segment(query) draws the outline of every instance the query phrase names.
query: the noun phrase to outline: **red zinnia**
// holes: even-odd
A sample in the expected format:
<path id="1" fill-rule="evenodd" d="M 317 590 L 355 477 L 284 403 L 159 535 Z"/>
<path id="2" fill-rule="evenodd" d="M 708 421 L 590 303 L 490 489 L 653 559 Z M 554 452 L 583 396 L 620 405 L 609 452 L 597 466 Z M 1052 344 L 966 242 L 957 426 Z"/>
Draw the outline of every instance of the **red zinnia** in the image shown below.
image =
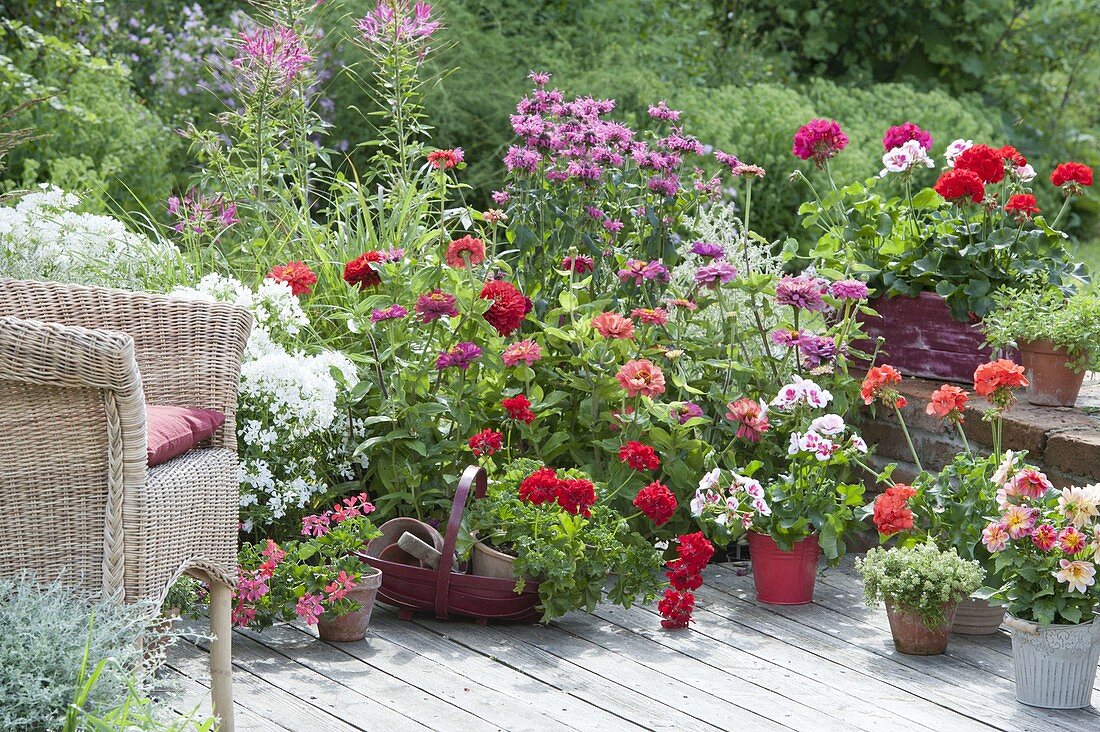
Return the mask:
<path id="1" fill-rule="evenodd" d="M 382 262 L 384 258 L 382 253 L 375 251 L 366 251 L 355 259 L 345 264 L 343 278 L 349 285 L 357 285 L 362 290 L 381 284 L 381 278 L 378 272 L 373 268 L 372 264 Z"/>
<path id="2" fill-rule="evenodd" d="M 591 481 L 583 479 L 561 479 L 558 483 L 556 491 L 556 499 L 559 506 L 566 511 L 572 514 L 581 514 L 587 517 L 591 515 L 590 508 L 596 501 L 594 485 Z"/>
<path id="3" fill-rule="evenodd" d="M 503 435 L 499 432 L 489 429 L 485 429 L 469 438 L 468 445 L 475 456 L 479 457 L 492 455 L 503 447 Z"/>
<path id="4" fill-rule="evenodd" d="M 978 174 L 970 170 L 956 168 L 944 172 L 933 186 L 934 190 L 945 199 L 955 202 L 968 198 L 975 203 L 979 203 L 983 200 L 985 193 L 984 186 Z"/>
<path id="5" fill-rule="evenodd" d="M 914 527 L 913 514 L 908 505 L 908 500 L 917 493 L 912 487 L 902 484 L 896 484 L 875 499 L 873 520 L 880 534 L 888 536 Z"/>
<path id="6" fill-rule="evenodd" d="M 291 261 L 284 265 L 277 265 L 272 268 L 267 277 L 284 283 L 290 286 L 293 295 L 298 296 L 310 293 L 312 287 L 317 281 L 317 275 L 302 261 Z"/>
<path id="7" fill-rule="evenodd" d="M 525 394 L 520 394 L 513 397 L 503 399 L 501 403 L 508 415 L 508 418 L 516 421 L 520 421 L 529 424 L 535 420 L 536 416 L 530 408 L 531 403 Z"/>
<path id="8" fill-rule="evenodd" d="M 543 467 L 535 471 L 521 482 L 518 492 L 521 499 L 536 505 L 552 502 L 556 500 L 558 486 L 560 482 L 554 470 L 547 467 Z"/>
<path id="9" fill-rule="evenodd" d="M 675 497 L 668 487 L 658 481 L 654 481 L 640 490 L 632 503 L 657 526 L 662 526 L 673 516 L 677 508 L 677 502 Z"/>
<path id="10" fill-rule="evenodd" d="M 594 262 L 591 257 L 583 256 L 568 256 L 562 259 L 561 269 L 573 272 L 577 274 L 585 274 L 594 271 Z"/>
<path id="11" fill-rule="evenodd" d="M 459 239 L 453 240 L 446 249 L 445 260 L 448 266 L 458 269 L 466 269 L 468 259 L 469 265 L 477 265 L 485 260 L 485 244 L 479 239 L 468 235 Z"/>
<path id="12" fill-rule="evenodd" d="M 501 280 L 493 280 L 485 284 L 480 294 L 481 299 L 489 299 L 494 302 L 484 314 L 484 318 L 495 328 L 500 335 L 507 336 L 519 329 L 528 310 L 527 300 L 515 286 L 508 282 Z"/>
<path id="13" fill-rule="evenodd" d="M 649 470 L 657 470 L 660 466 L 660 460 L 654 449 L 637 441 L 631 441 L 621 446 L 618 454 L 620 461 L 627 464 L 633 469 L 638 471 Z"/>
<path id="14" fill-rule="evenodd" d="M 1024 218 L 1029 218 L 1040 212 L 1035 196 L 1030 194 L 1012 194 L 1004 207 L 1006 212 L 1015 213 Z"/>
<path id="15" fill-rule="evenodd" d="M 955 162 L 954 170 L 968 170 L 978 175 L 982 182 L 987 184 L 1000 182 L 1004 176 L 1004 161 L 1001 150 L 995 149 L 983 144 L 979 144 L 971 146 L 961 153 Z"/>
<path id="16" fill-rule="evenodd" d="M 1052 184 L 1059 187 L 1065 187 L 1066 191 L 1078 192 L 1081 186 L 1090 187 L 1093 183 L 1093 171 L 1088 165 L 1073 161 L 1060 164 L 1055 168 L 1050 177 Z"/>

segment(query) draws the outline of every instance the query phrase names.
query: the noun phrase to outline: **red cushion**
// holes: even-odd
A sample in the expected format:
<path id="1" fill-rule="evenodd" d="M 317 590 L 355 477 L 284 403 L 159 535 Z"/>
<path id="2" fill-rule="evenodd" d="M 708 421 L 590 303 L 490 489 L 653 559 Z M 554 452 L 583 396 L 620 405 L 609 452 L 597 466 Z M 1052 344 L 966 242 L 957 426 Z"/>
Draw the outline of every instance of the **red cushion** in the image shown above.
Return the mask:
<path id="1" fill-rule="evenodd" d="M 223 413 L 213 410 L 168 406 L 146 405 L 147 442 L 147 457 L 149 467 L 156 466 L 185 453 L 212 435 L 226 421 Z"/>

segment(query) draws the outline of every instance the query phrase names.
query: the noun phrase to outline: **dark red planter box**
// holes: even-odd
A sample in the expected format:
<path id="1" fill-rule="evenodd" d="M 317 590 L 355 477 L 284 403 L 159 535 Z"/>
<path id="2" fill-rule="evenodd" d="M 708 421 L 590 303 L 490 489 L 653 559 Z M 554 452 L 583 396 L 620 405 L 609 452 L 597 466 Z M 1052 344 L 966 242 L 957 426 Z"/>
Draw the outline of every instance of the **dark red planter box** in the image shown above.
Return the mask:
<path id="1" fill-rule="evenodd" d="M 962 323 L 952 317 L 943 297 L 924 291 L 917 297 L 874 298 L 869 304 L 881 317 L 858 316 L 868 340 L 855 344 L 862 350 L 872 352 L 879 337 L 885 340 L 874 365 L 887 363 L 900 370 L 904 375 L 970 383 L 976 368 L 991 358 L 991 350 L 983 347 L 984 335 L 976 328 L 977 321 Z"/>

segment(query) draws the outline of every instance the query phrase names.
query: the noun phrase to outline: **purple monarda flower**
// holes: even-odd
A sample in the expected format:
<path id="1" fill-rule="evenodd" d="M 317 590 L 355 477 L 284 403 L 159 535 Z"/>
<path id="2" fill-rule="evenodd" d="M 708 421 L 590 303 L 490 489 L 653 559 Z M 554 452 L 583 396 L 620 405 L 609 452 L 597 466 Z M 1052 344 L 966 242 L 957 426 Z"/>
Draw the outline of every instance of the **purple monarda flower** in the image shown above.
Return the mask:
<path id="1" fill-rule="evenodd" d="M 510 201 L 511 197 L 509 192 L 501 190 L 491 192 L 491 197 L 494 203 L 501 206 L 506 204 Z"/>
<path id="2" fill-rule="evenodd" d="M 504 158 L 504 163 L 509 171 L 521 170 L 532 173 L 535 172 L 542 159 L 541 155 L 537 151 L 515 146 L 510 146 Z"/>
<path id="3" fill-rule="evenodd" d="M 833 283 L 830 287 L 831 294 L 835 297 L 842 300 L 863 300 L 868 298 L 869 294 L 869 289 L 866 284 L 858 280 L 842 280 Z"/>
<path id="4" fill-rule="evenodd" d="M 822 297 L 824 289 L 823 281 L 806 275 L 801 275 L 797 277 L 784 276 L 776 286 L 776 303 L 810 311 L 822 311 L 826 307 Z"/>
<path id="5" fill-rule="evenodd" d="M 726 166 L 730 171 L 732 173 L 734 169 L 740 166 L 741 162 L 737 156 L 735 155 L 718 150 L 713 154 L 718 162 Z"/>
<path id="6" fill-rule="evenodd" d="M 722 260 L 715 260 L 712 263 L 699 268 L 694 275 L 695 280 L 697 284 L 705 286 L 710 289 L 716 289 L 721 285 L 731 281 L 737 276 L 738 271 L 734 266 L 727 262 Z"/>
<path id="7" fill-rule="evenodd" d="M 243 31 L 239 34 L 240 44 L 238 57 L 233 61 L 233 65 L 261 78 L 267 78 L 279 86 L 289 86 L 308 64 L 313 61 L 301 37 L 293 30 L 284 26 L 279 25 L 272 27 L 262 27 L 252 31 Z"/>
<path id="8" fill-rule="evenodd" d="M 721 245 L 714 243 L 699 241 L 692 243 L 691 252 L 701 257 L 709 259 L 723 259 L 725 256 L 725 251 Z"/>
<path id="9" fill-rule="evenodd" d="M 538 87 L 542 87 L 549 83 L 552 74 L 545 72 L 538 72 L 533 70 L 528 74 L 528 78 Z"/>
<path id="10" fill-rule="evenodd" d="M 482 353 L 482 349 L 472 342 L 460 342 L 449 351 L 442 352 L 437 359 L 436 368 L 440 370 L 452 367 L 456 367 L 466 370 Z"/>
<path id="11" fill-rule="evenodd" d="M 650 178 L 646 185 L 651 191 L 661 194 L 667 197 L 673 197 L 677 195 L 680 189 L 680 184 L 678 176 L 672 175 Z"/>
<path id="12" fill-rule="evenodd" d="M 672 121 L 679 121 L 682 111 L 670 109 L 664 100 L 660 100 L 657 105 L 650 105 L 648 109 L 648 114 L 651 118 Z"/>

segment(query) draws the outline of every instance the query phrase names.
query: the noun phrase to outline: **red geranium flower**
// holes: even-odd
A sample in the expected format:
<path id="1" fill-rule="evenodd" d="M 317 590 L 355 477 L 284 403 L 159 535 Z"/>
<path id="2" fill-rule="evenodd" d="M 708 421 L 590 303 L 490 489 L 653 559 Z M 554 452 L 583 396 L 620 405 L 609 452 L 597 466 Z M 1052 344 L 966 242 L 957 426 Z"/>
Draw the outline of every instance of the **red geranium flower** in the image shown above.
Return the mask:
<path id="1" fill-rule="evenodd" d="M 988 184 L 1000 182 L 1004 176 L 1004 161 L 1001 150 L 995 149 L 983 144 L 977 144 L 968 148 L 955 160 L 954 170 L 968 170 L 976 173 L 983 183 Z"/>
<path id="2" fill-rule="evenodd" d="M 493 280 L 485 284 L 480 294 L 481 299 L 489 299 L 494 302 L 484 314 L 484 318 L 495 328 L 500 335 L 506 336 L 519 329 L 528 310 L 528 301 L 516 287 L 510 283 L 502 280 Z"/>
<path id="3" fill-rule="evenodd" d="M 358 285 L 360 291 L 381 284 L 381 278 L 378 272 L 373 268 L 372 264 L 384 261 L 383 253 L 375 251 L 366 251 L 355 259 L 345 264 L 343 278 L 349 285 Z"/>
<path id="4" fill-rule="evenodd" d="M 450 243 L 446 249 L 445 260 L 448 266 L 458 269 L 466 269 L 468 259 L 470 265 L 477 265 L 485 260 L 485 245 L 480 239 L 467 235 Z"/>
<path id="5" fill-rule="evenodd" d="M 896 386 L 900 384 L 902 380 L 901 374 L 893 367 L 889 365 L 883 365 L 870 368 L 861 386 L 861 395 L 865 404 L 870 404 L 877 399 L 881 400 L 885 405 L 901 408 L 905 407 L 907 403 L 906 399 L 898 393 Z"/>
<path id="6" fill-rule="evenodd" d="M 662 526 L 673 516 L 677 508 L 677 501 L 673 493 L 662 483 L 655 481 L 640 490 L 632 503 L 657 526 Z"/>
<path id="7" fill-rule="evenodd" d="M 298 296 L 310 293 L 312 287 L 317 281 L 317 275 L 302 261 L 291 261 L 284 265 L 275 265 L 266 277 L 285 283 L 290 286 L 293 295 Z"/>
<path id="8" fill-rule="evenodd" d="M 702 576 L 700 572 L 690 567 L 674 561 L 668 565 L 669 569 L 665 572 L 673 588 L 681 592 L 694 590 L 699 588 L 702 584 Z"/>
<path id="9" fill-rule="evenodd" d="M 1006 212 L 1014 213 L 1025 219 L 1029 218 L 1040 212 L 1035 196 L 1030 194 L 1012 194 L 1004 207 Z"/>
<path id="10" fill-rule="evenodd" d="M 1028 381 L 1024 375 L 1024 367 L 1007 359 L 999 360 L 982 364 L 976 369 L 974 376 L 975 391 L 979 396 L 988 397 L 993 404 L 1002 409 L 1006 409 L 1016 400 L 1011 390 L 1028 386 Z"/>
<path id="11" fill-rule="evenodd" d="M 530 408 L 531 403 L 525 394 L 520 394 L 513 397 L 503 399 L 501 403 L 508 415 L 508 418 L 515 421 L 519 421 L 529 424 L 535 420 L 536 416 Z"/>
<path id="12" fill-rule="evenodd" d="M 694 595 L 689 592 L 679 592 L 673 589 L 667 589 L 663 598 L 658 605 L 659 612 L 664 618 L 661 622 L 662 627 L 669 629 L 687 628 L 691 620 L 694 607 Z"/>
<path id="13" fill-rule="evenodd" d="M 1088 165 L 1073 161 L 1060 164 L 1055 168 L 1050 177 L 1052 184 L 1062 188 L 1067 193 L 1079 194 L 1081 186 L 1090 187 L 1093 183 L 1093 171 Z"/>
<path id="14" fill-rule="evenodd" d="M 931 396 L 931 400 L 926 407 L 926 414 L 958 423 L 963 422 L 963 414 L 968 398 L 967 392 L 959 387 L 950 385 L 943 385 L 934 391 Z"/>
<path id="15" fill-rule="evenodd" d="M 560 481 L 553 469 L 547 467 L 543 467 L 535 471 L 521 482 L 518 492 L 521 499 L 537 505 L 555 501 L 557 496 L 557 491 Z"/>
<path id="16" fill-rule="evenodd" d="M 468 445 L 476 457 L 492 455 L 503 447 L 503 437 L 502 433 L 489 429 L 485 429 L 469 438 Z"/>
<path id="17" fill-rule="evenodd" d="M 701 531 L 683 535 L 678 538 L 677 550 L 680 557 L 678 561 L 698 572 L 702 571 L 713 556 L 714 548 Z"/>
<path id="18" fill-rule="evenodd" d="M 581 514 L 587 517 L 591 515 L 590 508 L 596 501 L 594 485 L 591 481 L 583 479 L 565 479 L 559 480 L 556 492 L 556 499 L 559 505 L 566 511 L 572 514 Z"/>
<path id="19" fill-rule="evenodd" d="M 912 511 L 908 507 L 908 500 L 917 493 L 912 487 L 902 484 L 896 484 L 875 499 L 873 520 L 879 533 L 888 536 L 912 528 L 914 524 Z"/>
<path id="20" fill-rule="evenodd" d="M 649 470 L 657 470 L 660 466 L 660 460 L 654 449 L 637 441 L 630 441 L 620 447 L 618 455 L 621 462 L 628 464 L 631 468 L 638 471 Z"/>
<path id="21" fill-rule="evenodd" d="M 1005 145 L 1000 148 L 998 152 L 1006 165 L 1010 165 L 1013 168 L 1018 168 L 1026 165 L 1027 161 L 1026 157 L 1020 153 L 1017 149 L 1010 145 Z"/>
<path id="22" fill-rule="evenodd" d="M 983 200 L 985 193 L 984 186 L 978 174 L 972 171 L 956 167 L 944 172 L 934 185 L 934 190 L 940 195 L 947 200 L 955 202 L 968 198 L 974 203 L 979 203 Z"/>

